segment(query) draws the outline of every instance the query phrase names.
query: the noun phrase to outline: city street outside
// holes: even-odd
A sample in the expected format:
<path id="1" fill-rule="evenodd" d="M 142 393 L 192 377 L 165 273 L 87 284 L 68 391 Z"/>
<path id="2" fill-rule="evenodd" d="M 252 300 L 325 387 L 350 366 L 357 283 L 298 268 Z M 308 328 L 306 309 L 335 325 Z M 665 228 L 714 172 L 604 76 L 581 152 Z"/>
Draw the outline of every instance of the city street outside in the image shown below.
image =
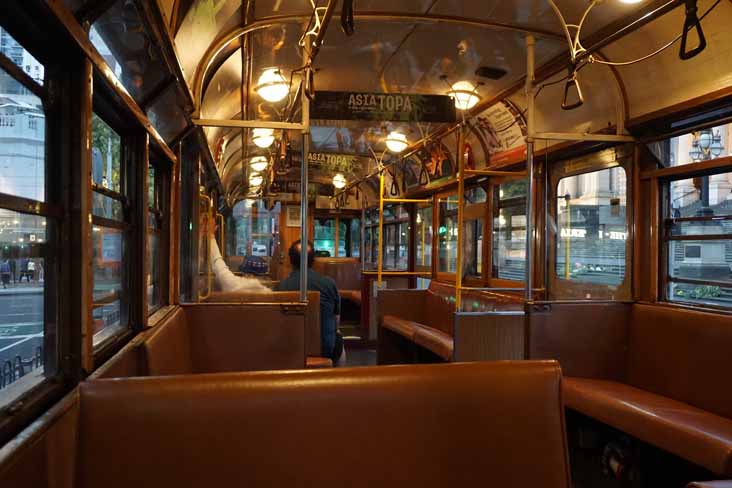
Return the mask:
<path id="1" fill-rule="evenodd" d="M 14 366 L 18 356 L 26 363 L 35 358 L 38 350 L 43 345 L 43 285 L 36 283 L 14 283 L 10 282 L 5 289 L 0 288 L 0 374 L 6 375 L 7 371 L 6 362 Z"/>

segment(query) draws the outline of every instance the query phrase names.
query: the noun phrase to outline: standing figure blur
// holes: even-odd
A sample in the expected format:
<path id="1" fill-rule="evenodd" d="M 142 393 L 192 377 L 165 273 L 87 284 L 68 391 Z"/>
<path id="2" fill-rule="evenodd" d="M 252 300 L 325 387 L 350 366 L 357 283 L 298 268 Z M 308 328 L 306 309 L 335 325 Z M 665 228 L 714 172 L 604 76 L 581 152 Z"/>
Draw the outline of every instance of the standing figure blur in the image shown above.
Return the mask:
<path id="1" fill-rule="evenodd" d="M 11 274 L 11 267 L 8 260 L 4 258 L 0 264 L 0 277 L 2 281 L 3 288 L 5 289 L 10 282 Z"/>
<path id="2" fill-rule="evenodd" d="M 335 282 L 332 278 L 319 274 L 312 269 L 314 261 L 313 243 L 308 243 L 308 274 L 307 278 L 308 290 L 320 292 L 321 331 L 321 348 L 323 356 L 331 359 L 336 366 L 345 366 L 346 354 L 342 337 L 338 330 L 340 318 L 341 299 Z M 290 275 L 277 286 L 277 291 L 296 291 L 300 289 L 300 269 L 301 243 L 298 239 L 289 249 L 289 257 L 292 268 Z"/>

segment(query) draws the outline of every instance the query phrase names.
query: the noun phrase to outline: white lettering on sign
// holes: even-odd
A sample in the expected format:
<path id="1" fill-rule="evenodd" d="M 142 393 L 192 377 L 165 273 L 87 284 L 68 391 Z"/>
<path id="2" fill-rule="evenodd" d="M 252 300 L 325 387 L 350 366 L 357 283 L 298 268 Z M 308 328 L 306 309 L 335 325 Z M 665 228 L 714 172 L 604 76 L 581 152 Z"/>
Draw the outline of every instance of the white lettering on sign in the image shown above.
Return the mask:
<path id="1" fill-rule="evenodd" d="M 608 238 L 612 240 L 627 240 L 627 232 L 610 231 L 610 232 L 599 230 L 598 233 L 598 237 L 601 239 Z"/>
<path id="2" fill-rule="evenodd" d="M 575 238 L 585 238 L 587 230 L 583 229 L 570 229 L 562 228 L 560 234 L 562 238 L 574 237 Z"/>
<path id="3" fill-rule="evenodd" d="M 408 95 L 390 94 L 363 94 L 356 93 L 350 94 L 348 104 L 349 109 L 368 109 L 372 110 L 377 109 L 382 111 L 397 112 L 412 112 L 412 106 L 411 99 Z"/>

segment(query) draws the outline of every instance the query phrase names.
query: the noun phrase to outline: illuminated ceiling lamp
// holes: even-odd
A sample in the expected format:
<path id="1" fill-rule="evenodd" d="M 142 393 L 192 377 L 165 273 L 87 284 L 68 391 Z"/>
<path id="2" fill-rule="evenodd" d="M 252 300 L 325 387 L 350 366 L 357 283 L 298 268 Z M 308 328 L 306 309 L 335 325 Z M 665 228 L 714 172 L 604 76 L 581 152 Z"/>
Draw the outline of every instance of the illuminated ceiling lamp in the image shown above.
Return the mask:
<path id="1" fill-rule="evenodd" d="M 260 148 L 266 148 L 270 147 L 273 143 L 275 139 L 274 134 L 274 130 L 266 128 L 255 128 L 252 132 L 252 140 L 255 145 Z"/>
<path id="2" fill-rule="evenodd" d="M 392 131 L 386 139 L 386 145 L 389 150 L 393 153 L 401 153 L 407 148 L 408 144 L 407 137 L 402 133 L 398 131 Z"/>
<path id="3" fill-rule="evenodd" d="M 621 3 L 629 4 L 633 4 L 642 2 L 644 0 L 620 0 Z"/>
<path id="4" fill-rule="evenodd" d="M 279 68 L 266 68 L 260 76 L 254 90 L 259 94 L 260 97 L 269 102 L 278 102 L 284 99 L 289 94 L 289 86 L 287 81 L 281 72 Z"/>
<path id="5" fill-rule="evenodd" d="M 452 85 L 448 94 L 454 98 L 456 108 L 460 110 L 468 110 L 475 106 L 480 101 L 480 97 L 477 95 L 476 88 L 473 84 L 467 81 L 459 81 Z"/>
<path id="6" fill-rule="evenodd" d="M 269 163 L 266 156 L 255 156 L 250 159 L 250 167 L 253 171 L 258 173 L 264 171 L 267 167 Z"/>
<path id="7" fill-rule="evenodd" d="M 253 173 L 255 174 L 250 175 L 249 179 L 249 183 L 250 187 L 260 187 L 263 181 L 263 176 L 260 174 Z"/>
<path id="8" fill-rule="evenodd" d="M 346 179 L 344 175 L 340 173 L 337 173 L 333 178 L 332 182 L 335 188 L 340 190 L 341 189 L 345 187 L 347 183 Z"/>

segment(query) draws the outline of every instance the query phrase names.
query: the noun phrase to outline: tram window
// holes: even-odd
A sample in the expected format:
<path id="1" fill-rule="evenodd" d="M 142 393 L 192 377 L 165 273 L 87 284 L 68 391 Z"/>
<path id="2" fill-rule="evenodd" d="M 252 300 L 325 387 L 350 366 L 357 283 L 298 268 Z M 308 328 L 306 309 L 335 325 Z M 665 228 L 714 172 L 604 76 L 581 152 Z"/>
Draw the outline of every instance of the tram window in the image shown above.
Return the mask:
<path id="1" fill-rule="evenodd" d="M 94 284 L 93 291 L 93 346 L 97 348 L 128 327 L 129 295 L 128 276 L 125 257 L 129 238 L 129 223 L 124 221 L 123 207 L 127 199 L 123 193 L 123 168 L 121 164 L 121 153 L 122 139 L 107 123 L 96 114 L 92 115 L 92 188 L 93 192 L 92 243 L 93 252 L 92 271 Z"/>
<path id="2" fill-rule="evenodd" d="M 151 163 L 148 168 L 148 208 L 147 231 L 147 264 L 146 277 L 148 314 L 151 314 L 162 306 L 165 302 L 163 294 L 165 292 L 164 288 L 163 271 L 166 266 L 166 258 L 165 245 L 166 237 L 163 232 L 163 225 L 167 216 L 167 206 L 164 198 L 166 187 L 167 172 Z"/>
<path id="3" fill-rule="evenodd" d="M 463 244 L 464 254 L 464 276 L 476 277 L 479 278 L 482 276 L 483 246 L 483 223 L 485 215 L 485 203 L 487 200 L 487 194 L 484 188 L 479 186 L 465 189 L 464 229 L 464 239 Z"/>
<path id="4" fill-rule="evenodd" d="M 408 269 L 409 249 L 409 213 L 402 205 L 385 205 L 384 210 L 384 220 L 382 224 L 384 235 L 383 244 L 383 269 L 393 271 L 404 271 Z M 367 213 L 367 225 L 365 230 L 366 262 L 367 268 L 375 270 L 378 266 L 378 254 L 377 256 L 379 234 L 378 215 L 378 209 L 369 209 Z"/>
<path id="5" fill-rule="evenodd" d="M 492 276 L 496 278 L 519 281 L 523 281 L 525 276 L 526 215 L 526 180 L 519 180 L 497 185 L 494 192 L 492 254 Z"/>
<path id="6" fill-rule="evenodd" d="M 673 138 L 652 143 L 647 147 L 667 166 L 682 166 L 701 161 L 711 160 L 732 155 L 732 123 L 714 127 L 681 135 Z"/>
<path id="7" fill-rule="evenodd" d="M 40 92 L 44 95 L 44 66 L 0 27 L 0 51 L 29 75 L 31 79 L 20 79 L 0 68 L 0 97 L 3 101 L 0 111 L 0 421 L 4 420 L 2 408 L 56 373 L 57 325 L 59 321 L 56 315 L 56 281 L 59 244 L 56 240 L 57 219 L 45 213 L 52 208 L 62 215 L 61 208 L 46 200 L 47 169 L 45 112 L 41 98 L 34 93 Z M 46 202 L 48 206 L 37 206 L 39 215 L 18 212 L 18 196 L 26 201 L 21 206 L 28 209 L 33 202 Z"/>
<path id="8" fill-rule="evenodd" d="M 239 256 L 254 256 L 266 258 L 271 258 L 275 243 L 278 239 L 281 205 L 278 201 L 274 206 L 268 209 L 264 201 L 247 199 L 237 202 L 233 209 L 235 247 L 233 254 Z"/>
<path id="9" fill-rule="evenodd" d="M 439 198 L 438 256 L 438 272 L 455 273 L 457 260 L 458 222 L 457 216 L 458 206 L 458 199 L 457 194 Z"/>
<path id="10" fill-rule="evenodd" d="M 626 213 L 626 175 L 623 167 L 615 167 L 563 178 L 558 182 L 557 193 L 558 197 L 556 263 L 555 271 L 558 277 L 573 281 L 598 284 L 616 287 L 623 282 L 626 271 L 626 243 L 628 232 Z"/>
<path id="11" fill-rule="evenodd" d="M 430 206 L 426 207 L 418 208 L 415 221 L 416 225 L 416 257 L 415 262 L 416 270 L 428 272 L 432 270 L 432 250 L 433 222 L 432 218 L 434 209 Z"/>
<path id="12" fill-rule="evenodd" d="M 350 240 L 350 257 L 356 258 L 360 257 L 361 233 L 361 219 L 353 219 L 349 221 L 350 230 L 349 228 Z"/>
<path id="13" fill-rule="evenodd" d="M 674 180 L 668 183 L 666 217 L 664 223 L 667 263 L 667 298 L 672 301 L 732 308 L 732 171 L 688 179 Z"/>
<path id="14" fill-rule="evenodd" d="M 314 248 L 316 256 L 323 257 L 335 257 L 335 234 L 336 218 L 316 218 L 314 225 Z"/>

